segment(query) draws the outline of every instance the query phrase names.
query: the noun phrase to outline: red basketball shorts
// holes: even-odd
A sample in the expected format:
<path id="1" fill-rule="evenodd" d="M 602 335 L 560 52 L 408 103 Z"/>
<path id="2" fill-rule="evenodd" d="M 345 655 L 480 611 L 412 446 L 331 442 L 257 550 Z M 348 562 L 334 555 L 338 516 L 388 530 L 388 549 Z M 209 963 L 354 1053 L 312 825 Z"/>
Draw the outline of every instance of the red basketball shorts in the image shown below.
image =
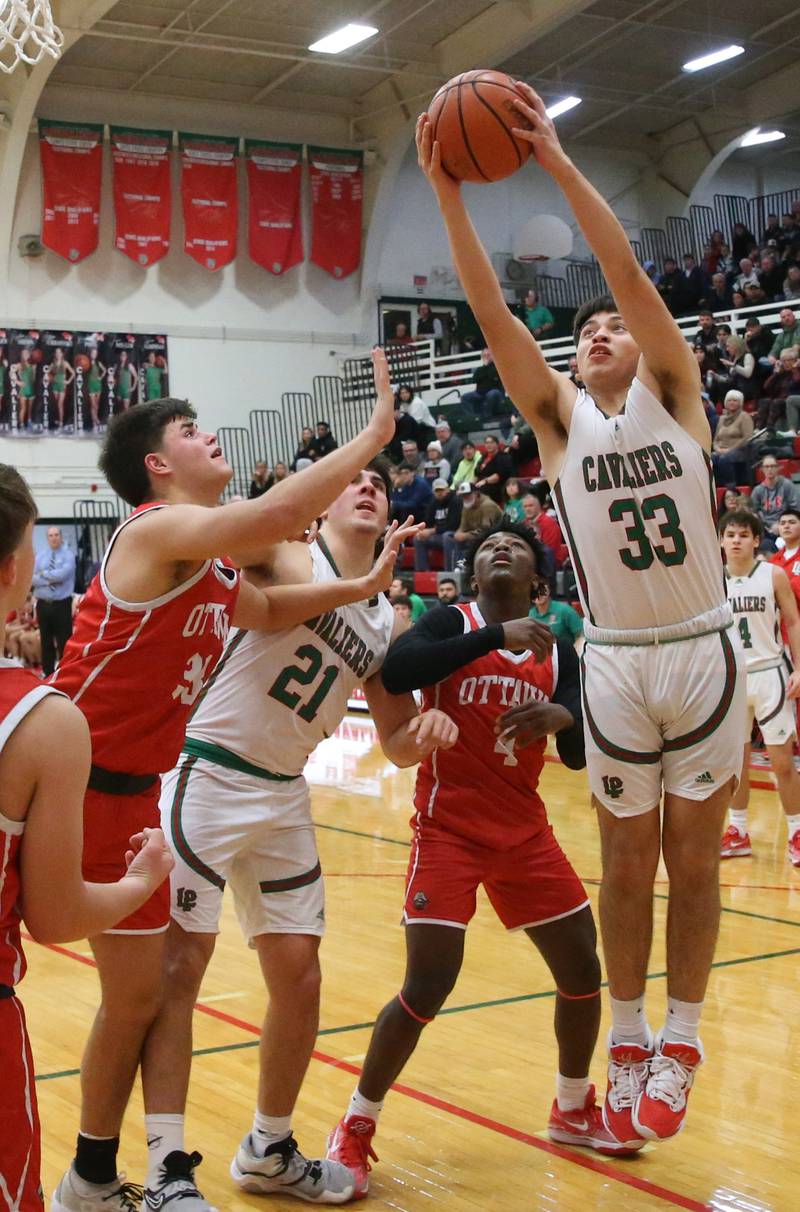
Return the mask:
<path id="1" fill-rule="evenodd" d="M 577 912 L 589 903 L 582 884 L 557 842 L 551 827 L 548 823 L 540 833 L 516 847 L 503 851 L 483 847 L 452 833 L 427 826 L 415 830 L 408 871 L 403 919 L 405 923 L 441 924 L 465 928 L 475 913 L 477 888 L 482 884 L 499 918 L 507 929 L 514 930 L 546 924 Z"/>
<path id="2" fill-rule="evenodd" d="M 160 780 L 141 794 L 128 796 L 114 795 L 87 789 L 84 801 L 84 830 L 83 875 L 86 880 L 99 883 L 111 883 L 120 879 L 126 872 L 125 854 L 130 847 L 130 838 L 144 828 L 160 828 L 159 798 Z M 106 933 L 115 934 L 149 934 L 166 931 L 170 916 L 170 880 L 166 880 L 141 907 Z"/>
<path id="3" fill-rule="evenodd" d="M 33 1062 L 22 1005 L 15 997 L 0 999 L 0 1071 L 2 1075 L 2 1097 L 0 1101 L 0 1210 L 6 1212 L 42 1212 L 44 1206 L 40 1178 L 40 1131 L 36 1097 Z"/>

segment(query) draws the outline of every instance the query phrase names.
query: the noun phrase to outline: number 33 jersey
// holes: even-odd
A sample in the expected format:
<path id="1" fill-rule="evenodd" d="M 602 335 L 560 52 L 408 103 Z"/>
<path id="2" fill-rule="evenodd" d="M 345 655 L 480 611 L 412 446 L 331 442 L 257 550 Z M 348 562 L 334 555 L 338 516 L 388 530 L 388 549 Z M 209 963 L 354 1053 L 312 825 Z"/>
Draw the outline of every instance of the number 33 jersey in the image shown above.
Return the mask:
<path id="1" fill-rule="evenodd" d="M 576 574 L 581 602 L 589 624 L 599 628 L 627 631 L 676 625 L 726 606 L 722 561 L 716 534 L 712 476 L 708 456 L 641 381 L 634 378 L 621 414 L 609 418 L 585 391 L 579 391 L 572 414 L 564 463 L 553 494 Z M 722 610 L 721 626 L 730 621 L 726 610 Z"/>
<path id="2" fill-rule="evenodd" d="M 505 850 L 529 840 L 547 826 L 545 808 L 536 788 L 544 762 L 546 737 L 522 748 L 493 732 L 499 716 L 512 707 L 532 701 L 550 703 L 558 680 L 558 657 L 555 645 L 546 660 L 540 663 L 531 652 L 494 651 L 471 662 L 423 692 L 425 709 L 440 708 L 459 726 L 457 745 L 448 750 L 435 750 L 418 768 L 414 801 L 417 827 L 436 826 L 492 849 Z M 450 606 L 462 614 L 465 633 L 486 625 L 476 603 Z"/>
<path id="3" fill-rule="evenodd" d="M 206 560 L 192 576 L 169 592 L 150 602 L 128 603 L 113 596 L 104 577 L 110 553 L 120 532 L 150 510 L 170 507 L 163 504 L 148 504 L 134 511 L 113 535 L 100 570 L 89 586 L 75 619 L 74 630 L 52 682 L 74 702 L 87 718 L 91 733 L 93 762 L 109 770 L 134 774 L 152 774 L 170 771 L 179 757 L 189 713 L 222 653 L 239 590 L 239 572 L 223 559 Z"/>
<path id="4" fill-rule="evenodd" d="M 299 776 L 315 747 L 334 732 L 345 714 L 351 691 L 382 666 L 390 643 L 395 612 L 384 594 L 374 599 L 335 608 L 304 624 L 271 634 L 240 630 L 234 631 L 216 671 L 191 714 L 186 738 L 222 748 L 262 770 L 290 777 Z M 340 575 L 321 535 L 310 547 L 313 583 L 334 581 Z"/>

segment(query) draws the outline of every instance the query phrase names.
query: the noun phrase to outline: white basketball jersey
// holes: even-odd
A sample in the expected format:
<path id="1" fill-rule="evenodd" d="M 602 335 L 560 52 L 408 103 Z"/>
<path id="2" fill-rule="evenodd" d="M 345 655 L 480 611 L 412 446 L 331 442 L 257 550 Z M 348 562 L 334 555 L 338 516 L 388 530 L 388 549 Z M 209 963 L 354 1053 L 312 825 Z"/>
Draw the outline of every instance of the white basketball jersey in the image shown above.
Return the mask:
<path id="1" fill-rule="evenodd" d="M 725 594 L 722 562 L 715 526 L 714 496 L 710 460 L 698 443 L 673 419 L 657 398 L 635 377 L 620 415 L 607 417 L 585 390 L 579 391 L 572 414 L 564 463 L 552 493 L 570 552 L 585 616 L 595 627 L 626 631 L 673 626 L 724 606 Z"/>
<path id="2" fill-rule="evenodd" d="M 727 595 L 733 611 L 735 623 L 740 632 L 748 673 L 780 666 L 783 659 L 783 647 L 780 631 L 779 610 L 775 598 L 773 580 L 773 565 L 767 562 L 756 562 L 750 572 L 742 576 L 726 575 Z"/>
<path id="3" fill-rule="evenodd" d="M 374 599 L 337 608 L 305 623 L 273 634 L 240 630 L 232 633 L 220 662 L 197 703 L 187 729 L 187 737 L 225 748 L 249 763 L 276 774 L 297 777 L 316 746 L 335 731 L 345 714 L 352 690 L 380 668 L 388 651 L 395 615 L 385 595 Z M 310 545 L 313 582 L 335 581 L 339 574 L 322 538 Z"/>

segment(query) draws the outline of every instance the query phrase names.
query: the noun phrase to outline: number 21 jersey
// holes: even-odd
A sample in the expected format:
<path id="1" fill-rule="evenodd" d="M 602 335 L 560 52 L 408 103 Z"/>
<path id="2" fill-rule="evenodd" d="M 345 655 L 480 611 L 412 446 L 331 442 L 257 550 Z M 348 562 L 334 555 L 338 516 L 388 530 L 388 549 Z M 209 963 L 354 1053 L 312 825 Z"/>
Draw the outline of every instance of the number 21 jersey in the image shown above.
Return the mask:
<path id="1" fill-rule="evenodd" d="M 713 483 L 708 455 L 638 378 L 633 379 L 622 413 L 608 417 L 585 390 L 579 391 L 572 414 L 564 463 L 552 493 L 575 571 L 582 606 L 589 623 L 601 628 L 627 631 L 675 625 L 725 606 L 726 599 L 721 555 L 715 527 Z M 721 625 L 731 620 L 726 610 Z"/>

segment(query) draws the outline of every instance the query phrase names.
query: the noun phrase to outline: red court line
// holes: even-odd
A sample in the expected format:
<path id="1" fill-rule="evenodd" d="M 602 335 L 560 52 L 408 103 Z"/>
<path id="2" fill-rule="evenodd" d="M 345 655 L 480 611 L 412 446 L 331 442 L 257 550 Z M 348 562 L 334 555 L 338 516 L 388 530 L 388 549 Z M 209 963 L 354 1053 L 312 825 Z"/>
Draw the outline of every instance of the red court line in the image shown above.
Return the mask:
<path id="1" fill-rule="evenodd" d="M 592 1157 L 580 1155 L 553 1143 L 406 1085 L 395 1082 L 391 1089 L 405 1096 L 553 1156 L 692 1212 L 710 1212 L 710 1205 L 698 1201 Z M 222 1011 L 198 1002 L 194 1008 L 200 1012 L 254 1035 L 260 1035 L 260 1027 Z M 351 1063 L 315 1049 L 311 1054 L 315 1060 L 358 1077 L 362 1070 Z M 95 961 L 57 944 L 39 944 L 46 948 L 91 967 L 96 967 Z M 638 1163 L 630 1160 L 625 1166 Z"/>

